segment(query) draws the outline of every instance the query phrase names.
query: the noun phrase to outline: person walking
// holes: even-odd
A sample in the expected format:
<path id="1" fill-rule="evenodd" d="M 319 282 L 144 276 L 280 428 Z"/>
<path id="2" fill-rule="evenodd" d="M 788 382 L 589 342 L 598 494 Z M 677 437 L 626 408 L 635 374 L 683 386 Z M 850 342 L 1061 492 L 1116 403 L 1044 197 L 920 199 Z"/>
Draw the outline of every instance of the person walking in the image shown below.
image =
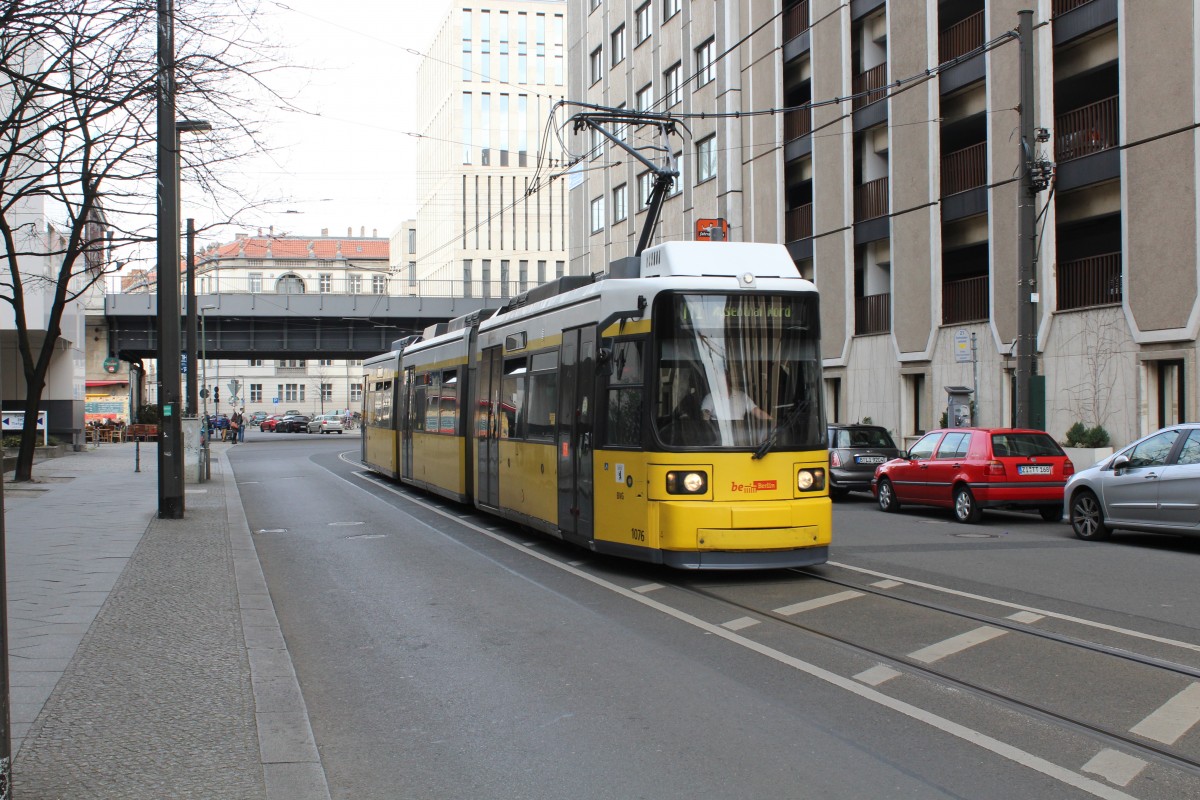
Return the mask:
<path id="1" fill-rule="evenodd" d="M 244 443 L 245 433 L 247 425 L 245 417 L 244 408 L 239 414 L 239 423 L 237 439 L 237 443 Z"/>
<path id="2" fill-rule="evenodd" d="M 232 439 L 233 444 L 238 444 L 242 426 L 240 413 L 236 412 L 231 416 L 229 426 L 229 433 Z"/>

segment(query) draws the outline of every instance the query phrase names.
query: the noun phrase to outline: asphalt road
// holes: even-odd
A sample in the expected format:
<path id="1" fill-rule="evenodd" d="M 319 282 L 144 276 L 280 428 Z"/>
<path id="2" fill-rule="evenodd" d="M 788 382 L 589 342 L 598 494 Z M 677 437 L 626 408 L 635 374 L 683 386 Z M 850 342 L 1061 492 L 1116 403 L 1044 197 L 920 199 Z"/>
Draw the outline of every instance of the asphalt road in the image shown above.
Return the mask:
<path id="1" fill-rule="evenodd" d="M 1053 717 L 1084 717 L 1121 733 L 1190 680 L 1115 663 L 1109 657 L 1008 634 L 937 663 L 943 675 L 926 674 L 906 652 L 958 632 L 960 621 L 929 606 L 967 607 L 976 615 L 1045 612 L 1065 636 L 1097 636 L 1113 647 L 1148 645 L 1157 657 L 1200 663 L 1200 655 L 1171 643 L 1200 642 L 1194 580 L 1200 546 L 1168 539 L 1121 537 L 1105 545 L 1076 541 L 1067 526 L 1020 514 L 988 513 L 978 526 L 959 525 L 944 512 L 913 510 L 886 516 L 863 496 L 836 505 L 832 563 L 812 570 L 732 575 L 682 573 L 596 557 L 457 506 L 361 474 L 357 438 L 251 433 L 245 445 L 229 451 L 244 506 L 308 708 L 333 798 L 1035 798 L 1200 796 L 1197 774 Z M 902 588 L 845 592 L 824 580 L 892 582 Z M 1193 759 L 1200 755 L 1200 736 L 1190 728 L 1170 746 Z M 977 687 L 1044 705 L 1053 715 L 995 697 Z M 1136 769 L 1126 761 L 1100 758 L 1110 750 L 1144 765 Z M 872 683 L 893 666 L 898 676 Z M 1129 640 L 1126 630 L 1156 638 Z"/>

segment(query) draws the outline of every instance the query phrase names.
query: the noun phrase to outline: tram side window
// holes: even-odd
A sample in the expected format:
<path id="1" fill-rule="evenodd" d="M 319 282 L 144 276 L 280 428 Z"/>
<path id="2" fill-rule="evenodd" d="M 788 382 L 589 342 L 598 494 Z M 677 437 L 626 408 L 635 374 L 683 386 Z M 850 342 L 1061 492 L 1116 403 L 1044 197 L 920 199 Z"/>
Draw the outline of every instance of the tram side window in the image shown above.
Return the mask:
<path id="1" fill-rule="evenodd" d="M 527 358 L 505 360 L 504 373 L 501 385 L 500 409 L 500 438 L 524 438 L 523 428 L 525 412 L 527 370 Z"/>
<path id="2" fill-rule="evenodd" d="M 457 370 L 447 370 L 442 372 L 439 406 L 439 432 L 447 434 L 457 434 L 458 407 L 458 397 Z"/>
<path id="3" fill-rule="evenodd" d="M 422 373 L 414 376 L 411 412 L 413 432 L 426 431 L 426 416 L 425 409 L 427 392 L 426 388 L 427 374 Z"/>
<path id="4" fill-rule="evenodd" d="M 557 406 L 557 372 L 558 356 L 557 352 L 535 354 L 531 359 L 531 370 L 527 400 L 527 410 L 524 434 L 531 440 L 552 440 L 554 436 Z"/>
<path id="5" fill-rule="evenodd" d="M 612 349 L 607 406 L 606 445 L 622 447 L 640 447 L 642 442 L 642 414 L 644 395 L 643 358 L 645 341 L 635 340 L 616 342 Z"/>
<path id="6" fill-rule="evenodd" d="M 374 425 L 381 427 L 390 427 L 392 411 L 392 380 L 378 381 L 374 384 L 374 400 L 373 409 Z"/>
<path id="7" fill-rule="evenodd" d="M 417 406 L 424 409 L 424 421 L 423 428 L 426 432 L 435 433 L 440 431 L 440 374 L 435 372 L 422 374 L 419 384 L 423 384 L 424 402 Z"/>

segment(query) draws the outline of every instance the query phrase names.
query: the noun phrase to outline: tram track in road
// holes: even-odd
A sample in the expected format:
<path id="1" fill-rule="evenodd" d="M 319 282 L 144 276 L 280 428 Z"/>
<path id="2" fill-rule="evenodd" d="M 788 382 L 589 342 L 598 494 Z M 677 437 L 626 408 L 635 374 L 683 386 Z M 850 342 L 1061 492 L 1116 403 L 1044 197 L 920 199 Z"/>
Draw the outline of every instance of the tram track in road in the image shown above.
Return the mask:
<path id="1" fill-rule="evenodd" d="M 807 624 L 784 612 L 789 606 L 771 608 L 775 603 L 759 604 L 732 599 L 719 591 L 685 582 L 663 582 L 674 590 L 726 605 L 753 618 L 761 618 L 845 649 L 854 654 L 870 657 L 909 674 L 923 677 L 947 687 L 964 691 L 984 700 L 1095 740 L 1109 747 L 1200 778 L 1200 757 L 1084 716 L 1053 709 L 1037 699 L 994 688 L 982 681 L 959 675 L 913 658 L 912 653 L 878 647 L 869 642 L 831 631 L 828 624 L 822 626 Z M 1049 631 L 1034 629 L 1028 624 L 917 599 L 896 596 L 885 589 L 823 575 L 810 568 L 798 568 L 788 572 L 847 590 L 792 605 L 805 610 L 834 607 L 850 594 L 873 597 L 928 612 L 978 623 L 987 628 L 1020 634 L 1030 638 L 1120 661 L 1159 675 L 1175 676 L 1200 681 L 1200 669 L 1135 652 Z"/>

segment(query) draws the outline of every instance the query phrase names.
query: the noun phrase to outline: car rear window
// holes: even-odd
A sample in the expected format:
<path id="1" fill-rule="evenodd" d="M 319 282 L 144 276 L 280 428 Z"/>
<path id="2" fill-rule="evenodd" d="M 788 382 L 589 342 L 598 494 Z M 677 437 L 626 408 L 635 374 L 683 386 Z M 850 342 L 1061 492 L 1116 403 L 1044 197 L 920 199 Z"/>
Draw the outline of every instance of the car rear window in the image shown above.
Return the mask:
<path id="1" fill-rule="evenodd" d="M 846 448 L 865 447 L 894 449 L 895 445 L 887 431 L 881 428 L 863 428 L 859 429 L 841 429 L 835 431 L 835 440 L 831 446 L 837 448 Z"/>
<path id="2" fill-rule="evenodd" d="M 1047 433 L 1008 433 L 1008 434 L 992 434 L 992 447 L 993 455 L 998 458 L 1007 457 L 1057 456 L 1065 455 L 1060 447 Z"/>

